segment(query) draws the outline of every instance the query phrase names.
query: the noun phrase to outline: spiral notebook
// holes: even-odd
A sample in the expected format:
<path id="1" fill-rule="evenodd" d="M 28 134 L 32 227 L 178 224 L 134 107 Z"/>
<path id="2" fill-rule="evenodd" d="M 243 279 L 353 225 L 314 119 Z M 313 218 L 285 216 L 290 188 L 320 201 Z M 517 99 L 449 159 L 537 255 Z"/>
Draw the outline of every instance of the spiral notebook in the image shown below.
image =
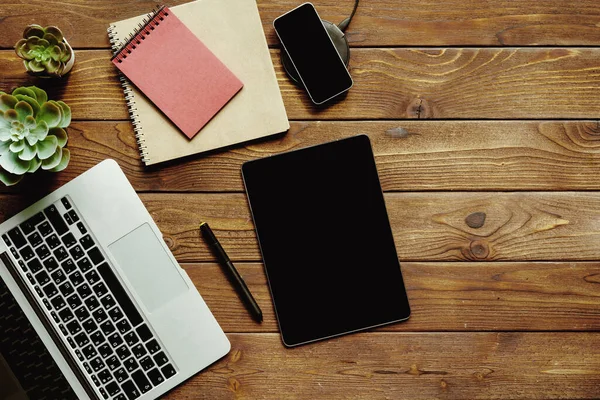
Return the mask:
<path id="1" fill-rule="evenodd" d="M 168 7 L 162 6 L 150 14 L 130 38 L 112 58 L 112 62 L 130 80 L 190 139 L 195 136 L 206 123 L 243 87 L 243 83 L 171 12 Z"/>
<path id="2" fill-rule="evenodd" d="M 289 124 L 255 0 L 200 0 L 169 8 L 211 52 L 245 85 L 190 141 L 142 91 L 122 75 L 121 80 L 139 146 L 140 155 L 145 165 L 150 165 L 237 144 L 283 132 L 289 129 Z M 115 53 L 127 42 L 140 23 L 144 23 L 145 15 L 111 23 L 108 32 Z M 180 101 L 193 103 L 195 99 L 178 97 Z"/>

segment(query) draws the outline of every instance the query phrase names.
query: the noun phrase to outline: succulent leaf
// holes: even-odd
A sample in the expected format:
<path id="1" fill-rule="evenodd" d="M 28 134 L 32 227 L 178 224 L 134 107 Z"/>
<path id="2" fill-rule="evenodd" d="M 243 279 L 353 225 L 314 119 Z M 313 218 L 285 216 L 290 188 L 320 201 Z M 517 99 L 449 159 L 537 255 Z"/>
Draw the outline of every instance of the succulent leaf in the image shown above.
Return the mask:
<path id="1" fill-rule="evenodd" d="M 38 152 L 38 156 L 40 160 L 44 160 L 52 156 L 56 151 L 58 147 L 58 139 L 54 136 L 47 136 L 44 140 L 38 141 L 37 146 Z"/>
<path id="2" fill-rule="evenodd" d="M 48 101 L 48 98 L 47 93 L 43 90 L 35 86 L 31 86 L 27 88 L 30 89 L 35 95 L 35 97 L 37 101 L 40 106 L 44 104 L 44 103 Z"/>
<path id="3" fill-rule="evenodd" d="M 65 103 L 62 101 L 55 101 L 54 103 L 58 105 L 61 108 L 62 116 L 61 120 L 58 126 L 59 127 L 64 128 L 69 126 L 71 122 L 71 110 L 69 106 Z"/>
<path id="4" fill-rule="evenodd" d="M 58 142 L 57 142 L 59 147 L 64 147 L 66 144 L 68 139 L 66 131 L 63 128 L 57 127 L 53 128 L 51 128 L 48 132 L 49 135 L 52 135 L 56 137 Z"/>
<path id="5" fill-rule="evenodd" d="M 45 121 L 50 128 L 58 126 L 62 119 L 61 110 L 60 106 L 51 102 L 46 102 L 41 107 L 37 117 L 37 121 Z"/>
<path id="6" fill-rule="evenodd" d="M 58 42 L 57 38 L 52 34 L 47 32 L 43 35 L 43 39 L 45 40 L 52 46 L 56 45 Z"/>
<path id="7" fill-rule="evenodd" d="M 64 38 L 63 39 L 63 35 L 61 31 L 58 27 L 53 26 L 49 26 L 45 28 L 45 32 L 52 35 L 60 42 L 62 42 Z"/>
<path id="8" fill-rule="evenodd" d="M 18 153 L 9 152 L 1 157 L 0 158 L 0 166 L 6 171 L 13 174 L 20 175 L 26 172 L 29 168 L 29 162 L 20 159 L 17 154 Z"/>
<path id="9" fill-rule="evenodd" d="M 18 120 L 22 123 L 24 123 L 27 116 L 33 116 L 33 109 L 29 103 L 25 101 L 19 101 L 15 106 L 14 108 L 17 112 L 18 116 Z"/>
<path id="10" fill-rule="evenodd" d="M 42 163 L 43 162 L 36 157 L 30 161 L 30 165 L 28 171 L 26 172 L 31 173 L 35 172 L 41 167 Z"/>
<path id="11" fill-rule="evenodd" d="M 17 98 L 11 95 L 6 94 L 2 94 L 0 97 L 0 111 L 4 112 L 8 110 L 13 108 L 17 104 L 18 100 Z"/>
<path id="12" fill-rule="evenodd" d="M 42 160 L 42 169 L 45 170 L 49 170 L 54 168 L 58 166 L 62 159 L 62 148 L 58 147 L 57 148 L 57 149 L 49 158 Z"/>
<path id="13" fill-rule="evenodd" d="M 23 179 L 23 175 L 17 175 L 9 173 L 1 169 L 0 170 L 0 181 L 6 185 L 6 186 L 10 186 L 14 185 L 19 182 Z"/>
<path id="14" fill-rule="evenodd" d="M 69 149 L 63 147 L 62 152 L 62 157 L 60 163 L 55 167 L 49 170 L 49 171 L 54 172 L 59 172 L 63 170 L 67 167 L 70 160 L 70 153 Z"/>
<path id="15" fill-rule="evenodd" d="M 10 110 L 5 111 L 4 116 L 5 120 L 6 120 L 10 122 L 16 121 L 18 120 L 18 116 L 17 111 L 13 109 L 8 109 Z"/>
<path id="16" fill-rule="evenodd" d="M 32 160 L 36 155 L 37 153 L 37 148 L 34 146 L 26 146 L 24 145 L 22 150 L 20 151 L 18 155 L 21 160 L 28 161 Z"/>
<path id="17" fill-rule="evenodd" d="M 12 142 L 10 141 L 0 141 L 0 157 L 7 153 Z"/>
<path id="18" fill-rule="evenodd" d="M 29 134 L 26 139 L 31 146 L 35 145 L 39 141 L 45 140 L 49 132 L 48 124 L 44 121 L 38 122 L 36 127 L 29 131 Z"/>
<path id="19" fill-rule="evenodd" d="M 26 67 L 33 72 L 42 72 L 44 71 L 44 67 L 42 63 L 35 59 L 34 59 L 27 62 L 26 63 Z"/>
<path id="20" fill-rule="evenodd" d="M 15 96 L 13 91 L 13 95 L 20 101 L 24 101 L 26 102 L 32 107 L 33 111 L 33 115 L 37 115 L 40 109 L 40 106 L 35 99 L 35 95 L 32 97 L 21 94 L 16 94 Z"/>
<path id="21" fill-rule="evenodd" d="M 27 27 L 24 31 L 23 36 L 25 39 L 36 36 L 37 37 L 42 37 L 44 34 L 44 28 L 41 26 L 36 24 L 32 24 Z"/>
<path id="22" fill-rule="evenodd" d="M 10 152 L 16 153 L 20 153 L 25 147 L 25 142 L 22 140 L 18 141 L 14 141 L 10 144 L 9 148 Z"/>

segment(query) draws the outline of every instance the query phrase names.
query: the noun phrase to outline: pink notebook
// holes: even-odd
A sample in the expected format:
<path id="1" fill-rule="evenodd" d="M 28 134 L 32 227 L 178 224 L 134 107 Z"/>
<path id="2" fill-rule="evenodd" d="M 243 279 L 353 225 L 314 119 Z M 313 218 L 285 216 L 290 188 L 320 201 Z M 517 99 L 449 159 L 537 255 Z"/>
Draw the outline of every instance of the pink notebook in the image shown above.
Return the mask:
<path id="1" fill-rule="evenodd" d="M 149 16 L 145 25 L 140 27 L 113 57 L 112 62 L 190 139 L 200 131 L 221 108 L 243 87 L 243 83 L 166 7 L 162 7 Z"/>

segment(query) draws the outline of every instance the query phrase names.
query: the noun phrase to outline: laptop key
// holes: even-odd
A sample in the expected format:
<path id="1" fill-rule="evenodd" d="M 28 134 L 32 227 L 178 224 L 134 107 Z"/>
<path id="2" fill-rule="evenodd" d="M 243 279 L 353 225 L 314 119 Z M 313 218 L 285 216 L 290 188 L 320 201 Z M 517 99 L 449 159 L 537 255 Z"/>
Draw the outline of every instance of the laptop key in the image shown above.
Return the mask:
<path id="1" fill-rule="evenodd" d="M 78 294 L 80 295 L 82 299 L 86 299 L 88 297 L 92 294 L 92 290 L 91 289 L 87 283 L 85 283 L 80 286 L 77 289 Z"/>
<path id="2" fill-rule="evenodd" d="M 35 248 L 36 247 L 40 244 L 41 244 L 43 240 L 40 234 L 36 232 L 35 232 L 28 236 L 27 239 L 30 245 Z"/>
<path id="3" fill-rule="evenodd" d="M 59 266 L 55 258 L 53 257 L 49 257 L 43 261 L 44 266 L 48 272 L 51 272 L 55 270 Z"/>
<path id="4" fill-rule="evenodd" d="M 82 324 L 82 326 L 87 333 L 89 334 L 97 329 L 97 326 L 93 318 L 92 318 L 85 320 Z M 81 308 L 84 310 L 85 310 L 83 307 Z M 83 311 L 79 312 L 82 313 L 83 313 Z M 87 311 L 84 312 L 87 313 Z"/>
<path id="5" fill-rule="evenodd" d="M 138 369 L 138 365 L 134 358 L 130 358 L 123 362 L 123 364 L 129 373 L 130 371 L 130 373 L 135 370 Z"/>
<path id="6" fill-rule="evenodd" d="M 104 333 L 104 334 L 108 336 L 109 334 L 113 333 L 116 329 L 112 322 L 109 320 L 107 320 L 100 324 L 100 328 Z"/>
<path id="7" fill-rule="evenodd" d="M 64 221 L 62 217 L 54 205 L 51 205 L 44 210 L 44 213 L 48 219 L 50 223 L 54 228 L 59 235 L 62 235 L 68 231 L 68 228 Z"/>
<path id="8" fill-rule="evenodd" d="M 63 216 L 64 220 L 66 221 L 68 225 L 72 225 L 74 222 L 71 217 L 68 213 L 65 213 Z"/>
<path id="9" fill-rule="evenodd" d="M 20 257 L 20 255 L 14 247 L 11 247 L 10 250 L 13 256 L 17 259 L 21 258 Z"/>
<path id="10" fill-rule="evenodd" d="M 123 343 L 123 340 L 119 334 L 115 332 L 107 338 L 113 348 L 115 348 L 119 346 Z"/>
<path id="11" fill-rule="evenodd" d="M 45 298 L 42 300 L 47 310 L 51 310 L 52 308 L 52 306 L 51 306 L 49 301 Z"/>
<path id="12" fill-rule="evenodd" d="M 117 354 L 122 361 L 131 355 L 131 353 L 127 347 L 126 346 L 122 346 L 118 348 L 117 347 L 116 352 Z"/>
<path id="13" fill-rule="evenodd" d="M 88 250 L 95 245 L 94 241 L 93 240 L 89 234 L 88 234 L 79 239 L 80 244 L 82 245 L 85 250 Z"/>
<path id="14" fill-rule="evenodd" d="M 86 234 L 87 232 L 87 230 L 82 222 L 78 222 L 77 225 L 77 227 L 82 235 Z"/>
<path id="15" fill-rule="evenodd" d="M 144 325 L 139 326 L 136 330 L 142 341 L 143 343 L 151 338 L 152 338 L 152 334 L 148 327 L 144 324 Z"/>
<path id="16" fill-rule="evenodd" d="M 101 384 L 98 378 L 94 375 L 93 374 L 92 379 L 93 381 L 96 386 L 99 387 Z M 89 373 L 87 374 L 92 374 L 91 366 L 90 368 L 85 362 L 84 365 L 85 367 L 87 365 L 86 369 L 86 371 Z"/>
<path id="17" fill-rule="evenodd" d="M 74 271 L 69 277 L 73 285 L 73 286 L 77 287 L 78 286 L 82 283 L 84 282 L 84 278 L 80 271 Z"/>
<path id="18" fill-rule="evenodd" d="M 98 347 L 98 351 L 102 357 L 104 359 L 105 359 L 113 353 L 113 351 L 109 344 L 107 343 L 105 343 Z"/>
<path id="19" fill-rule="evenodd" d="M 53 254 L 60 263 L 68 257 L 68 254 L 64 248 L 64 247 L 61 246 L 54 250 Z"/>
<path id="20" fill-rule="evenodd" d="M 28 244 L 19 251 L 19 253 L 23 258 L 25 262 L 33 258 L 35 254 L 34 253 L 32 249 Z"/>
<path id="21" fill-rule="evenodd" d="M 134 400 L 141 396 L 139 391 L 131 380 L 127 380 L 129 381 L 124 382 L 121 387 L 124 392 L 129 400 Z"/>
<path id="22" fill-rule="evenodd" d="M 46 238 L 46 242 L 50 249 L 54 250 L 55 249 L 59 246 L 61 245 L 61 243 L 57 235 L 56 234 L 52 234 L 52 235 Z"/>
<path id="23" fill-rule="evenodd" d="M 55 310 L 59 310 L 67 304 L 62 296 L 58 296 L 51 300 L 52 306 L 53 306 Z"/>
<path id="24" fill-rule="evenodd" d="M 166 379 L 170 378 L 171 377 L 176 374 L 176 372 L 174 368 L 171 364 L 168 364 L 161 368 L 161 370 Z"/>
<path id="25" fill-rule="evenodd" d="M 25 237 L 21 231 L 17 226 L 10 231 L 8 233 L 8 237 L 9 236 L 14 246 L 18 249 L 25 245 L 26 243 Z"/>
<path id="26" fill-rule="evenodd" d="M 68 335 L 68 333 L 65 327 L 63 326 L 65 325 L 60 324 L 59 327 L 60 330 L 63 335 L 66 336 Z"/>
<path id="27" fill-rule="evenodd" d="M 104 363 L 100 357 L 97 357 L 90 361 L 90 365 L 94 371 L 94 372 L 98 372 L 100 370 L 105 367 Z"/>
<path id="28" fill-rule="evenodd" d="M 78 345 L 81 347 L 88 345 L 90 342 L 90 341 L 87 335 L 83 332 L 77 334 L 74 338 Z"/>
<path id="29" fill-rule="evenodd" d="M 37 227 L 39 228 L 37 228 L 40 234 L 44 237 L 45 237 L 52 233 L 54 231 L 49 223 L 49 222 L 46 221 Z"/>
<path id="30" fill-rule="evenodd" d="M 67 302 L 72 309 L 74 309 L 82 305 L 82 301 L 81 300 L 77 295 L 78 294 L 73 294 L 67 298 Z"/>
<path id="31" fill-rule="evenodd" d="M 108 290 L 106 286 L 103 282 L 101 282 L 94 286 L 93 287 L 94 291 L 98 297 L 101 297 L 108 293 Z"/>
<path id="32" fill-rule="evenodd" d="M 36 226 L 37 225 L 45 220 L 44 215 L 40 212 L 39 212 L 20 225 L 20 227 L 25 234 L 26 235 L 27 235 L 34 231 Z"/>
<path id="33" fill-rule="evenodd" d="M 82 353 L 85 355 L 88 360 L 96 356 L 97 354 L 97 352 L 93 344 L 90 344 L 88 345 L 82 349 Z"/>
<path id="34" fill-rule="evenodd" d="M 108 394 L 104 388 L 100 388 L 99 390 L 104 400 L 108 400 L 109 397 Z"/>
<path id="35" fill-rule="evenodd" d="M 105 308 L 106 309 L 111 309 L 116 303 L 113 297 L 109 294 L 100 299 L 101 302 Z"/>
<path id="36" fill-rule="evenodd" d="M 31 284 L 31 285 L 35 285 L 36 283 L 34 279 L 32 274 L 30 273 L 26 273 L 26 276 Z"/>
<path id="37" fill-rule="evenodd" d="M 147 374 L 150 380 L 153 384 L 155 386 L 157 386 L 164 381 L 164 379 L 162 375 L 158 369 L 156 367 L 147 373 Z"/>
<path id="38" fill-rule="evenodd" d="M 164 353 L 165 352 L 161 352 L 159 353 L 154 355 L 154 360 L 159 367 L 162 366 L 168 362 L 168 359 Z"/>
<path id="39" fill-rule="evenodd" d="M 75 263 L 70 259 L 68 259 L 61 264 L 66 274 L 68 275 L 74 271 L 76 270 L 76 268 Z"/>
<path id="40" fill-rule="evenodd" d="M 132 346 L 136 344 L 139 340 L 135 333 L 132 331 L 127 333 L 124 336 L 123 335 L 124 339 L 129 346 Z"/>
<path id="41" fill-rule="evenodd" d="M 56 287 L 53 283 L 49 283 L 49 284 L 45 286 L 42 288 L 44 292 L 48 298 L 51 298 L 58 293 L 58 289 Z"/>
<path id="42" fill-rule="evenodd" d="M 64 308 L 64 309 L 58 312 L 58 314 L 61 319 L 64 323 L 66 323 L 70 321 L 75 318 L 74 317 L 73 312 L 68 308 Z"/>
<path id="43" fill-rule="evenodd" d="M 70 282 L 67 281 L 60 285 L 59 288 L 60 291 L 63 296 L 68 296 L 74 293 L 74 290 Z"/>
<path id="44" fill-rule="evenodd" d="M 153 368 L 155 365 L 151 357 L 150 356 L 146 356 L 140 360 L 140 364 L 144 371 L 147 371 Z"/>
<path id="45" fill-rule="evenodd" d="M 66 210 L 70 210 L 72 207 L 67 197 L 63 197 L 62 199 L 61 197 L 61 202 L 65 208 Z"/>
<path id="46" fill-rule="evenodd" d="M 85 321 L 90 315 L 86 308 L 82 306 L 82 307 L 77 308 L 74 312 L 79 321 Z"/>
<path id="47" fill-rule="evenodd" d="M 131 375 L 134 381 L 142 393 L 145 393 L 149 391 L 152 387 L 151 383 L 148 380 L 145 375 L 141 370 L 134 371 Z"/>
<path id="48" fill-rule="evenodd" d="M 75 349 L 77 346 L 74 341 L 73 338 L 69 337 L 68 336 L 67 340 L 69 344 L 71 347 L 71 348 Z"/>
<path id="49" fill-rule="evenodd" d="M 43 270 L 36 274 L 35 277 L 36 281 L 41 285 L 45 285 L 46 283 L 50 282 L 50 278 L 47 272 Z"/>
<path id="50" fill-rule="evenodd" d="M 101 383 L 105 384 L 111 380 L 113 379 L 112 375 L 109 371 L 109 370 L 105 368 L 97 374 L 97 376 L 101 382 Z"/>
<path id="51" fill-rule="evenodd" d="M 111 371 L 116 369 L 116 368 L 120 367 L 121 364 L 117 356 L 115 355 L 112 356 L 106 360 L 106 363 L 109 368 Z"/>
<path id="52" fill-rule="evenodd" d="M 146 347 L 150 354 L 154 354 L 161 350 L 160 346 L 156 340 L 154 339 L 147 343 L 146 342 Z"/>
<path id="53" fill-rule="evenodd" d="M 82 328 L 78 321 L 74 320 L 69 323 L 66 326 L 71 335 L 74 335 L 78 333 L 82 330 Z"/>
<path id="54" fill-rule="evenodd" d="M 130 330 L 131 330 L 131 327 L 129 323 L 126 319 L 124 319 L 120 321 L 115 325 L 121 334 L 124 334 Z"/>
<path id="55" fill-rule="evenodd" d="M 78 266 L 81 271 L 85 273 L 85 272 L 89 271 L 92 267 L 92 265 L 87 257 L 83 257 L 85 258 L 81 258 L 77 263 Z"/>
<path id="56" fill-rule="evenodd" d="M 114 396 L 118 394 L 121 390 L 117 383 L 115 382 L 110 382 L 105 388 L 109 395 L 110 396 Z"/>
<path id="57" fill-rule="evenodd" d="M 97 265 L 104 261 L 104 257 L 96 246 L 90 250 L 87 253 L 94 265 Z"/>
<path id="58" fill-rule="evenodd" d="M 88 297 L 85 301 L 85 303 L 89 310 L 92 311 L 96 310 L 100 305 L 99 301 L 94 297 Z"/>
<path id="59" fill-rule="evenodd" d="M 51 254 L 49 248 L 44 244 L 35 249 L 35 251 L 38 257 L 43 260 Z"/>
<path id="60" fill-rule="evenodd" d="M 92 314 L 97 323 L 101 323 L 108 318 L 105 311 L 101 308 L 95 310 Z"/>
<path id="61" fill-rule="evenodd" d="M 90 338 L 95 346 L 97 346 L 101 344 L 105 341 L 105 337 L 102 333 L 101 331 L 97 330 L 90 335 Z"/>
<path id="62" fill-rule="evenodd" d="M 126 368 L 121 367 L 120 368 L 113 372 L 113 374 L 116 380 L 120 383 L 124 381 L 128 378 L 128 375 L 125 369 Z"/>
<path id="63" fill-rule="evenodd" d="M 70 233 L 65 234 L 61 239 L 64 245 L 68 248 L 69 248 L 78 242 L 76 240 L 72 233 L 68 232 Z"/>
<path id="64" fill-rule="evenodd" d="M 142 344 L 141 343 L 132 347 L 132 351 L 135 357 L 139 359 L 140 358 L 146 354 L 146 350 Z"/>
<path id="65" fill-rule="evenodd" d="M 108 311 L 108 313 L 113 322 L 117 322 L 119 320 L 124 316 L 120 309 L 117 307 L 115 307 Z"/>
<path id="66" fill-rule="evenodd" d="M 40 261 L 36 258 L 33 259 L 27 263 L 27 265 L 32 273 L 36 273 L 42 269 L 43 267 Z"/>
<path id="67" fill-rule="evenodd" d="M 7 234 L 3 234 L 2 237 L 2 238 L 4 241 L 6 245 L 6 246 L 10 247 L 11 245 L 10 239 L 9 238 Z"/>
<path id="68" fill-rule="evenodd" d="M 66 277 L 63 271 L 59 269 L 59 270 L 54 271 L 51 275 L 51 277 L 54 283 L 58 285 L 59 285 L 65 281 L 66 279 Z"/>
<path id="69" fill-rule="evenodd" d="M 96 271 L 91 271 L 87 273 L 86 272 L 85 276 L 88 281 L 90 285 L 94 285 L 96 283 L 100 281 L 100 277 Z"/>
<path id="70" fill-rule="evenodd" d="M 84 252 L 79 245 L 75 245 L 77 246 L 72 247 L 69 251 L 74 260 L 78 260 L 86 254 Z"/>

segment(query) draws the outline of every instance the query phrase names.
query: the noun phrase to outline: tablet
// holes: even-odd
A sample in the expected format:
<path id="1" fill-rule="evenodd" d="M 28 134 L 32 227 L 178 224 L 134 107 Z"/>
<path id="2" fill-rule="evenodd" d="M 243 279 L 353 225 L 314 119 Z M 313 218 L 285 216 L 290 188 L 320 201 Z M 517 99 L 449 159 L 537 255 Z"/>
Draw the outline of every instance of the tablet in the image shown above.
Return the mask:
<path id="1" fill-rule="evenodd" d="M 369 139 L 365 134 L 248 162 L 242 166 L 242 173 L 257 234 L 283 343 L 289 347 L 404 320 L 410 316 L 410 310 L 390 225 Z"/>

